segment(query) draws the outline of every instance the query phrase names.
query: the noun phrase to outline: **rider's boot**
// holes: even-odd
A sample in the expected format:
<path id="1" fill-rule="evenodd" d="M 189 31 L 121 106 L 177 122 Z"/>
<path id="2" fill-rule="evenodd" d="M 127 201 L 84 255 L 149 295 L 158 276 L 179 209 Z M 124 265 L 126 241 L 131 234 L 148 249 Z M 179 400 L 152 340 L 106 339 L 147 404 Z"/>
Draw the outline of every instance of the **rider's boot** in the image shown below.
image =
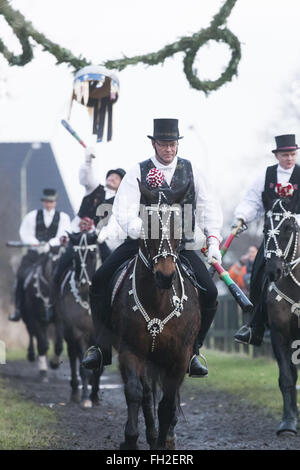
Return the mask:
<path id="1" fill-rule="evenodd" d="M 107 304 L 107 293 L 105 292 L 96 295 L 91 289 L 90 294 L 90 303 L 94 327 L 96 332 L 96 344 L 90 347 L 86 352 L 82 361 L 83 366 L 88 369 L 101 369 L 103 366 L 110 365 L 112 360 L 112 348 L 109 329 L 107 327 L 108 322 L 109 308 Z"/>
<path id="2" fill-rule="evenodd" d="M 9 318 L 10 321 L 14 321 L 16 322 L 20 320 L 22 318 L 20 310 L 17 308 L 16 308 L 13 314 L 10 315 Z"/>
<path id="3" fill-rule="evenodd" d="M 264 324 L 259 325 L 255 324 L 246 324 L 248 325 L 243 325 L 237 332 L 234 336 L 235 341 L 241 343 L 246 344 L 250 344 L 256 346 L 261 346 L 261 345 L 263 341 L 264 333 L 265 329 Z"/>
<path id="4" fill-rule="evenodd" d="M 241 343 L 246 344 L 250 344 L 255 346 L 259 346 L 262 344 L 264 335 L 265 328 L 263 314 L 261 305 L 257 305 L 254 310 L 254 314 L 249 324 L 244 325 L 238 330 L 234 336 L 235 341 Z"/>
<path id="5" fill-rule="evenodd" d="M 193 355 L 190 361 L 188 370 L 189 376 L 202 378 L 207 377 L 208 373 L 207 364 L 205 359 L 203 355 L 199 354 L 199 350 L 202 346 L 205 339 L 207 333 L 214 319 L 217 309 L 217 304 L 213 307 L 205 308 L 201 311 L 202 317 L 201 323 L 201 327 L 195 342 L 193 349 Z M 206 366 L 202 365 L 198 357 L 204 358 L 205 365 Z"/>

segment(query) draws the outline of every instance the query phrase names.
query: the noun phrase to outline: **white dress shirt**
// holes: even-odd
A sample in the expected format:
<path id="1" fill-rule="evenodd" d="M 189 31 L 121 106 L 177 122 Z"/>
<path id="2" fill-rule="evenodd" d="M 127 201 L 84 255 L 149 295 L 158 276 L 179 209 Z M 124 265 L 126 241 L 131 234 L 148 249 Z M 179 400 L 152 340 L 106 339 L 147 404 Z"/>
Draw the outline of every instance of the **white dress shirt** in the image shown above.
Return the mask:
<path id="1" fill-rule="evenodd" d="M 206 237 L 212 236 L 217 237 L 221 242 L 221 236 L 220 231 L 222 226 L 223 220 L 222 212 L 218 201 L 208 181 L 196 166 L 192 162 L 192 168 L 194 179 L 196 203 L 196 208 L 195 221 L 203 237 L 202 230 Z M 141 180 L 140 164 L 136 164 L 131 170 L 127 172 L 122 181 L 117 192 L 113 206 L 113 212 L 117 221 L 126 234 L 128 232 L 128 227 L 131 221 L 138 218 L 140 202 L 140 192 L 137 179 Z M 151 159 L 157 169 L 163 172 L 166 182 L 170 185 L 173 176 L 177 165 L 177 157 L 174 158 L 173 162 L 168 165 L 162 165 L 154 155 Z"/>
<path id="2" fill-rule="evenodd" d="M 27 214 L 24 218 L 22 222 L 19 230 L 19 234 L 21 241 L 25 244 L 40 244 L 39 240 L 35 237 L 36 228 L 36 224 L 37 210 L 33 210 Z M 56 246 L 60 244 L 60 237 L 65 235 L 71 231 L 70 219 L 68 215 L 64 212 L 60 212 L 60 217 L 57 232 L 55 238 L 50 239 L 48 243 L 52 246 Z M 55 212 L 54 208 L 50 211 L 43 209 L 43 215 L 44 223 L 47 228 L 51 225 Z"/>
<path id="3" fill-rule="evenodd" d="M 249 223 L 260 217 L 264 214 L 264 210 L 262 198 L 262 194 L 264 190 L 265 185 L 266 173 L 266 168 L 254 181 L 250 187 L 247 191 L 243 199 L 239 205 L 235 208 L 234 214 L 235 218 L 239 218 L 243 219 L 247 223 Z M 293 173 L 294 167 L 289 169 L 285 169 L 278 164 L 277 169 L 277 183 L 287 183 Z M 300 221 L 300 215 L 298 215 L 297 219 L 298 225 Z"/>

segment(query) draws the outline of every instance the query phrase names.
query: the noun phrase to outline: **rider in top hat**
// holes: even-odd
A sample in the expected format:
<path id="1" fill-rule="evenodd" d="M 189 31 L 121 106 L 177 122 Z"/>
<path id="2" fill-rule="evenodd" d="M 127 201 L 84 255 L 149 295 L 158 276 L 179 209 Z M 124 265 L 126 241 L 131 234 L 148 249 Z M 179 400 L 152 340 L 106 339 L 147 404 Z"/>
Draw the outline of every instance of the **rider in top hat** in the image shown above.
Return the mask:
<path id="1" fill-rule="evenodd" d="M 12 321 L 18 321 L 21 317 L 21 310 L 23 294 L 23 284 L 28 268 L 38 259 L 38 255 L 49 251 L 51 247 L 60 245 L 60 238 L 66 235 L 66 231 L 70 231 L 70 219 L 67 213 L 56 211 L 57 193 L 55 189 L 48 188 L 43 190 L 43 194 L 41 199 L 44 209 L 34 210 L 28 213 L 24 218 L 21 224 L 19 232 L 20 238 L 24 244 L 37 245 L 36 247 L 32 246 L 27 253 L 22 259 L 21 264 L 17 273 L 17 283 L 15 295 L 15 313 L 8 318 Z"/>
<path id="2" fill-rule="evenodd" d="M 272 151 L 279 163 L 268 167 L 253 183 L 246 193 L 244 198 L 235 210 L 235 221 L 233 226 L 237 226 L 238 221 L 242 220 L 245 229 L 247 224 L 258 218 L 271 209 L 270 202 L 279 197 L 275 190 L 278 183 L 285 184 L 289 182 L 293 185 L 295 191 L 300 191 L 300 166 L 296 164 L 296 160 L 298 147 L 294 134 L 275 136 L 276 148 Z M 251 320 L 248 325 L 243 325 L 235 335 L 236 341 L 253 345 L 260 346 L 262 342 L 265 329 L 266 315 L 265 300 L 267 286 L 264 274 L 265 261 L 264 254 L 264 244 L 263 242 L 256 256 L 252 271 L 250 286 L 250 299 L 254 306 L 253 315 Z M 300 226 L 300 213 L 298 223 Z"/>
<path id="3" fill-rule="evenodd" d="M 175 191 L 191 182 L 186 196 L 198 221 L 200 207 L 204 207 L 204 232 L 207 238 L 208 254 L 209 261 L 213 256 L 220 261 L 220 231 L 222 224 L 222 214 L 215 196 L 204 177 L 196 167 L 190 161 L 177 156 L 179 141 L 183 137 L 179 135 L 178 119 L 154 119 L 154 136 L 148 136 L 151 140 L 154 153 L 152 157 L 136 165 L 125 176 L 118 190 L 113 207 L 113 213 L 123 230 L 128 234 L 128 238 L 102 265 L 93 277 L 90 295 L 91 307 L 95 328 L 98 335 L 96 346 L 89 348 L 82 363 L 88 368 L 98 368 L 101 364 L 106 365 L 110 364 L 111 358 L 111 346 L 105 332 L 105 327 L 109 322 L 110 305 L 109 294 L 109 283 L 116 269 L 124 262 L 138 253 L 138 240 L 143 222 L 139 216 L 140 198 L 141 197 L 137 179 L 146 184 L 148 172 L 156 168 L 163 173 L 166 183 Z M 201 329 L 194 347 L 194 354 L 190 361 L 189 370 L 190 375 L 194 377 L 202 377 L 207 375 L 207 369 L 198 360 L 199 348 L 203 343 L 206 334 L 214 318 L 217 306 L 217 290 L 205 265 L 193 250 L 187 246 L 180 252 L 191 264 L 197 281 L 202 287 L 199 293 L 202 315 Z"/>

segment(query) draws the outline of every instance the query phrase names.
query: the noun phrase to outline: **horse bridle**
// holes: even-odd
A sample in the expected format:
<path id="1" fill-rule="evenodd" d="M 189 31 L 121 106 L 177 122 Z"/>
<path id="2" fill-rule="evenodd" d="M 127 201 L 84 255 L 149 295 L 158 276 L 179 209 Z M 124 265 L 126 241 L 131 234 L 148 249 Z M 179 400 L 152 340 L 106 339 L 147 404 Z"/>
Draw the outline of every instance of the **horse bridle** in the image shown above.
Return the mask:
<path id="1" fill-rule="evenodd" d="M 189 300 L 185 292 L 183 277 L 178 266 L 178 257 L 174 252 L 168 236 L 170 224 L 171 215 L 173 211 L 179 211 L 178 207 L 171 207 L 170 205 L 161 203 L 163 197 L 166 199 L 165 193 L 159 192 L 159 198 L 157 206 L 146 206 L 146 211 L 150 216 L 154 211 L 158 215 L 162 236 L 157 255 L 151 257 L 149 249 L 147 245 L 145 232 L 142 226 L 142 232 L 144 244 L 148 258 L 148 260 L 140 248 L 138 254 L 138 255 L 147 268 L 153 272 L 154 264 L 158 263 L 159 258 L 163 258 L 166 259 L 169 255 L 174 260 L 177 273 L 179 278 L 181 289 L 181 298 L 177 294 L 174 286 L 172 282 L 172 288 L 173 294 L 171 302 L 174 308 L 163 320 L 156 318 L 151 319 L 141 303 L 138 296 L 136 286 L 136 273 L 137 257 L 136 257 L 132 274 L 129 279 L 132 279 L 132 288 L 129 292 L 130 297 L 132 294 L 134 302 L 133 310 L 141 313 L 147 325 L 147 329 L 152 337 L 152 342 L 151 351 L 154 352 L 156 338 L 163 330 L 165 325 L 174 317 L 180 317 L 183 310 L 183 302 Z M 169 251 L 162 247 L 165 240 L 167 241 Z M 167 220 L 164 222 L 160 212 L 167 215 Z"/>
<path id="2" fill-rule="evenodd" d="M 162 235 L 159 246 L 157 255 L 151 257 L 149 248 L 147 244 L 145 231 L 142 225 L 142 234 L 145 248 L 147 255 L 147 259 L 141 249 L 139 249 L 139 256 L 143 262 L 149 269 L 153 271 L 154 264 L 157 264 L 159 259 L 162 258 L 172 257 L 172 258 L 176 264 L 178 258 L 177 254 L 175 254 L 173 249 L 168 235 L 170 232 L 170 223 L 172 212 L 176 212 L 177 216 L 179 213 L 179 207 L 173 207 L 166 203 L 162 203 L 162 197 L 167 201 L 166 195 L 161 191 L 159 191 L 159 197 L 157 205 L 150 206 L 146 206 L 145 209 L 150 216 L 154 213 L 152 212 L 157 213 L 158 218 Z M 167 218 L 165 222 L 161 214 L 167 214 Z M 165 241 L 167 242 L 168 250 L 163 246 Z"/>
<path id="3" fill-rule="evenodd" d="M 73 245 L 73 249 L 75 253 L 78 253 L 80 261 L 80 274 L 78 280 L 79 284 L 83 284 L 87 283 L 91 286 L 91 281 L 88 274 L 86 261 L 89 251 L 93 251 L 97 249 L 97 245 L 95 244 L 88 244 L 87 235 L 86 233 L 82 233 L 79 244 L 77 245 Z"/>
<path id="4" fill-rule="evenodd" d="M 282 200 L 278 199 L 274 203 L 271 210 L 267 212 L 266 216 L 270 218 L 271 228 L 267 234 L 268 238 L 265 243 L 264 252 L 265 258 L 271 258 L 272 254 L 279 258 L 283 258 L 283 273 L 284 277 L 290 276 L 297 286 L 300 287 L 300 281 L 298 281 L 292 272 L 300 262 L 300 257 L 296 258 L 298 249 L 299 235 L 299 231 L 294 229 L 284 251 L 284 252 L 280 249 L 277 238 L 280 232 L 280 229 L 284 221 L 288 219 L 294 218 L 297 227 L 298 227 L 296 215 L 285 209 L 282 204 Z M 277 294 L 276 299 L 278 303 L 283 299 L 287 301 L 291 306 L 291 312 L 295 314 L 298 318 L 298 325 L 300 328 L 300 302 L 293 300 L 279 289 L 273 281 L 269 287 L 269 291 L 274 290 Z M 276 248 L 276 250 L 267 249 L 271 240 L 273 240 Z M 274 213 L 274 209 L 278 203 L 283 212 Z M 287 260 L 293 244 L 293 249 L 291 258 L 291 262 Z M 279 222 L 275 228 L 274 224 L 273 217 Z"/>
<path id="5" fill-rule="evenodd" d="M 264 255 L 266 259 L 270 259 L 273 253 L 278 258 L 283 259 L 283 268 L 284 276 L 290 275 L 296 284 L 300 287 L 300 282 L 295 277 L 292 272 L 300 262 L 300 257 L 296 258 L 299 240 L 299 234 L 296 214 L 286 210 L 283 205 L 281 199 L 277 199 L 274 203 L 271 210 L 268 211 L 266 215 L 270 219 L 271 229 L 268 230 L 267 235 L 268 239 L 264 241 Z M 280 233 L 280 228 L 287 219 L 294 219 L 296 226 L 292 233 L 284 251 L 279 246 L 277 238 Z M 269 245 L 272 239 L 275 245 L 275 250 L 269 249 Z M 279 205 L 282 212 L 274 212 L 274 208 Z M 292 248 L 292 253 L 290 262 L 287 260 L 290 254 Z M 276 227 L 274 224 L 274 220 L 279 222 Z"/>

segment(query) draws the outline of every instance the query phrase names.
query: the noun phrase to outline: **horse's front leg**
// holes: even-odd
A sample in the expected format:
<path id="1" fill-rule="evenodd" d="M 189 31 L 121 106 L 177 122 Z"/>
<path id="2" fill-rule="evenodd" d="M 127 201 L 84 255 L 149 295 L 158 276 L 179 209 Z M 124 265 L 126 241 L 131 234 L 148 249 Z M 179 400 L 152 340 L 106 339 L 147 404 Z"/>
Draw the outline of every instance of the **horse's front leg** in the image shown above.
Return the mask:
<path id="1" fill-rule="evenodd" d="M 53 369 L 57 369 L 60 365 L 61 362 L 60 357 L 63 351 L 63 344 L 64 332 L 63 321 L 59 312 L 58 313 L 58 309 L 54 307 L 55 311 L 54 321 L 55 335 L 54 352 L 54 356 L 51 358 L 50 363 L 50 367 Z"/>
<path id="2" fill-rule="evenodd" d="M 28 361 L 33 362 L 35 361 L 35 351 L 34 347 L 33 334 L 29 332 L 29 344 L 27 353 L 27 357 Z"/>
<path id="3" fill-rule="evenodd" d="M 98 406 L 100 403 L 99 390 L 100 378 L 103 372 L 104 368 L 103 366 L 101 369 L 99 369 L 93 370 L 92 375 L 92 380 L 91 382 L 92 388 L 90 396 L 93 406 Z"/>
<path id="4" fill-rule="evenodd" d="M 168 447 L 175 448 L 175 441 L 174 428 L 177 422 L 176 415 L 176 399 L 178 392 L 180 382 L 178 382 L 178 378 L 175 373 L 172 377 L 166 376 L 163 380 L 163 397 L 159 404 L 158 410 L 159 428 L 159 433 L 157 443 L 157 449 L 166 449 L 166 443 L 168 437 Z M 168 435 L 170 431 L 171 435 Z"/>
<path id="5" fill-rule="evenodd" d="M 79 345 L 78 343 L 79 353 L 79 361 L 80 365 L 79 369 L 82 385 L 81 402 L 81 406 L 84 408 L 91 408 L 92 406 L 92 402 L 90 398 L 89 393 L 88 387 L 92 373 L 91 371 L 87 369 L 82 365 L 82 361 L 84 354 L 87 348 L 87 345 L 82 341 L 81 340 Z"/>
<path id="6" fill-rule="evenodd" d="M 291 348 L 290 339 L 283 334 L 283 333 L 276 330 L 271 327 L 271 339 L 274 352 L 279 368 L 279 385 L 283 399 L 283 418 L 277 431 L 277 435 L 284 433 L 293 434 L 297 434 L 297 421 L 298 417 L 296 384 L 297 378 L 297 371 L 295 366 L 291 361 L 291 356 L 292 352 Z"/>
<path id="7" fill-rule="evenodd" d="M 127 422 L 125 428 L 125 441 L 120 446 L 120 450 L 134 449 L 138 449 L 137 442 L 139 433 L 138 430 L 138 414 L 143 398 L 143 387 L 141 377 L 143 374 L 144 363 L 129 351 L 123 351 L 119 356 L 121 372 L 124 383 L 124 389 L 127 406 L 128 416 Z"/>
<path id="8" fill-rule="evenodd" d="M 49 343 L 47 335 L 47 326 L 43 324 L 42 326 L 41 324 L 37 326 L 37 332 L 36 336 L 37 340 L 38 358 L 38 362 L 39 372 L 40 378 L 43 383 L 47 383 L 48 381 L 48 375 L 47 356 L 47 352 L 49 348 Z"/>
<path id="9" fill-rule="evenodd" d="M 78 389 L 79 384 L 77 376 L 77 370 L 76 365 L 77 359 L 76 344 L 73 342 L 69 342 L 67 345 L 68 355 L 70 364 L 71 374 L 71 379 L 70 383 L 72 391 L 71 392 L 71 401 L 78 403 L 80 402 L 79 387 Z"/>
<path id="10" fill-rule="evenodd" d="M 156 445 L 157 437 L 157 431 L 155 425 L 154 409 L 153 396 L 155 393 L 155 389 L 152 388 L 156 386 L 153 382 L 151 387 L 150 383 L 151 379 L 150 380 L 146 377 L 143 377 L 142 381 L 143 389 L 143 396 L 142 405 L 143 411 L 146 427 L 146 438 L 149 445 L 150 449 L 155 449 Z"/>

